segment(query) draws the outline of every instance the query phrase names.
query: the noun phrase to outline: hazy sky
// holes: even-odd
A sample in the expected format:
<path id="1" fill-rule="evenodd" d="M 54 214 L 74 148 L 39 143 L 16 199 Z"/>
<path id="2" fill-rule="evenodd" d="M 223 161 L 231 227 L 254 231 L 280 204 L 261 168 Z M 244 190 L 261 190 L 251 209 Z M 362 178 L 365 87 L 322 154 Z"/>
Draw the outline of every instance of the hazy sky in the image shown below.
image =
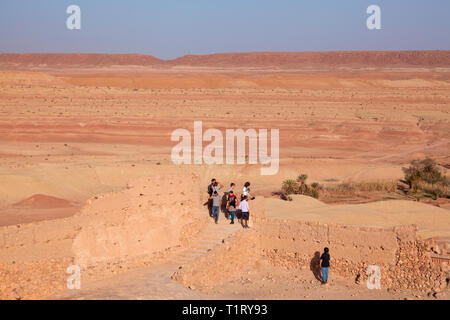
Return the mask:
<path id="1" fill-rule="evenodd" d="M 311 0 L 307 1 L 299 0 L 131 0 L 125 1 L 111 0 L 0 0 L 0 52 L 54 52 L 143 53 L 166 59 L 178 57 L 187 54 L 202 54 L 224 52 L 269 51 L 378 50 L 450 49 L 450 0 Z M 381 30 L 368 30 L 366 26 L 367 8 L 371 3 L 381 7 Z M 81 30 L 68 30 L 66 26 L 67 6 L 75 4 L 81 8 Z"/>

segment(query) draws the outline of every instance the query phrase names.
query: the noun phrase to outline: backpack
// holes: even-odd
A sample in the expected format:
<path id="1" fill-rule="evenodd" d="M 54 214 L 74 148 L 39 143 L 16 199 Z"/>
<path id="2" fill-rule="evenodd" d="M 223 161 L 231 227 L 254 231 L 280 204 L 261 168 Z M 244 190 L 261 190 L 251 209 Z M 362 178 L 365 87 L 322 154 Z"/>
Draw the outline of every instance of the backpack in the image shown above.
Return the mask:
<path id="1" fill-rule="evenodd" d="M 208 193 L 211 197 L 213 193 L 213 188 L 211 183 L 209 186 L 208 184 Z"/>
<path id="2" fill-rule="evenodd" d="M 236 197 L 232 197 L 229 201 L 229 205 L 235 207 L 236 209 Z"/>

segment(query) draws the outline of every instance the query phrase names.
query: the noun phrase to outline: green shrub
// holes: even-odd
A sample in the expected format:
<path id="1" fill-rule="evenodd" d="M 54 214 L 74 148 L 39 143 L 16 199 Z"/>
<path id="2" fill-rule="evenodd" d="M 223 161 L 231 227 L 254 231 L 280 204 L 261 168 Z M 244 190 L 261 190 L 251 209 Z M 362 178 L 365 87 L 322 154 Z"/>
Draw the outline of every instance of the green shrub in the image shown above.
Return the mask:
<path id="1" fill-rule="evenodd" d="M 300 184 L 305 184 L 308 177 L 306 174 L 300 174 L 297 178 L 297 182 L 302 183 Z"/>
<path id="2" fill-rule="evenodd" d="M 442 183 L 447 183 L 447 177 L 442 174 L 434 160 L 430 158 L 426 158 L 422 160 L 415 160 L 411 161 L 410 167 L 403 169 L 405 175 L 405 179 L 411 187 L 414 183 L 418 181 L 422 181 L 433 184 L 441 182 Z"/>
<path id="3" fill-rule="evenodd" d="M 311 185 L 312 188 L 316 190 L 319 190 L 321 187 L 319 183 L 315 182 L 314 181 Z"/>
<path id="4" fill-rule="evenodd" d="M 434 160 L 429 158 L 426 158 L 422 160 L 415 160 L 411 161 L 410 167 L 403 169 L 404 173 L 404 178 L 409 185 L 412 192 L 417 193 L 420 191 L 431 196 L 435 199 L 442 197 L 450 197 L 449 188 L 449 178 L 441 173 L 441 171 Z"/>
<path id="5" fill-rule="evenodd" d="M 287 179 L 282 182 L 281 191 L 284 196 L 287 200 L 292 201 L 292 197 L 288 195 L 295 194 L 300 194 L 310 196 L 315 198 L 319 198 L 319 191 L 321 187 L 317 182 L 310 185 L 306 184 L 306 181 L 308 177 L 306 174 L 299 174 L 296 180 L 292 179 Z"/>
<path id="6" fill-rule="evenodd" d="M 282 191 L 285 195 L 296 194 L 298 193 L 299 187 L 298 183 L 294 180 L 292 179 L 288 179 L 283 181 L 281 189 Z"/>
<path id="7" fill-rule="evenodd" d="M 309 188 L 305 194 L 306 195 L 307 195 L 314 198 L 318 199 L 319 198 L 319 194 L 318 190 L 311 188 Z"/>

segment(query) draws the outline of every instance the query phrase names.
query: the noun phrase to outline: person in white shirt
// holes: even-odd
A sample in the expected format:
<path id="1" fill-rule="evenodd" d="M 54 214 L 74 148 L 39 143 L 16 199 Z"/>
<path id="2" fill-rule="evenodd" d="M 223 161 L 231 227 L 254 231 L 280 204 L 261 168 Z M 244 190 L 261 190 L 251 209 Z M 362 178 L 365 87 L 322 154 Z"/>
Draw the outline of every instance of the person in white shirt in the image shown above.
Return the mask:
<path id="1" fill-rule="evenodd" d="M 217 192 L 218 194 L 219 196 L 220 194 L 220 190 L 223 186 L 220 182 L 216 181 L 213 184 L 212 188 L 213 192 Z"/>
<path id="2" fill-rule="evenodd" d="M 249 216 L 249 210 L 248 197 L 245 195 L 244 195 L 242 200 L 239 205 L 239 209 L 241 210 L 242 214 L 241 225 L 242 223 L 243 228 L 249 228 L 248 224 Z"/>
<path id="3" fill-rule="evenodd" d="M 250 182 L 245 182 L 243 189 L 243 192 L 241 196 L 241 201 L 243 200 L 244 196 L 248 196 L 248 187 L 250 186 Z"/>

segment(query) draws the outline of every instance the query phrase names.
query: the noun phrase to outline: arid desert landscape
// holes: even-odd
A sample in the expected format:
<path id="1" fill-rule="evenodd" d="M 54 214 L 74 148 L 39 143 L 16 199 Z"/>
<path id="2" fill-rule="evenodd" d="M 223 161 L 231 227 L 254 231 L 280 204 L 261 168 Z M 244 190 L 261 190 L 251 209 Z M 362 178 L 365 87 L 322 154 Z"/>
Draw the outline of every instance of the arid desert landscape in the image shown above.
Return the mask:
<path id="1" fill-rule="evenodd" d="M 450 201 L 447 190 L 437 194 L 417 191 L 405 179 L 405 170 L 413 160 L 433 159 L 436 168 L 447 178 L 450 164 L 450 51 L 443 51 L 372 52 L 239 53 L 185 56 L 174 60 L 162 60 L 146 55 L 70 54 L 0 54 L 0 299 L 427 299 L 449 299 L 450 261 Z M 202 121 L 204 129 L 279 129 L 279 171 L 274 175 L 260 175 L 261 164 L 175 165 L 171 158 L 171 133 L 180 127 L 193 132 L 194 121 Z M 250 229 L 230 224 L 222 214 L 216 226 L 205 208 L 207 186 L 214 177 L 226 187 L 234 181 L 239 194 L 245 181 L 251 181 L 252 195 Z M 329 284 L 323 287 L 317 279 L 315 253 L 328 246 L 332 255 Z M 306 183 L 317 195 L 285 193 L 286 181 L 302 174 L 307 174 Z M 368 290 L 366 269 L 370 264 L 381 267 L 381 290 Z M 74 265 L 81 267 L 81 289 L 67 289 L 68 267 Z"/>

